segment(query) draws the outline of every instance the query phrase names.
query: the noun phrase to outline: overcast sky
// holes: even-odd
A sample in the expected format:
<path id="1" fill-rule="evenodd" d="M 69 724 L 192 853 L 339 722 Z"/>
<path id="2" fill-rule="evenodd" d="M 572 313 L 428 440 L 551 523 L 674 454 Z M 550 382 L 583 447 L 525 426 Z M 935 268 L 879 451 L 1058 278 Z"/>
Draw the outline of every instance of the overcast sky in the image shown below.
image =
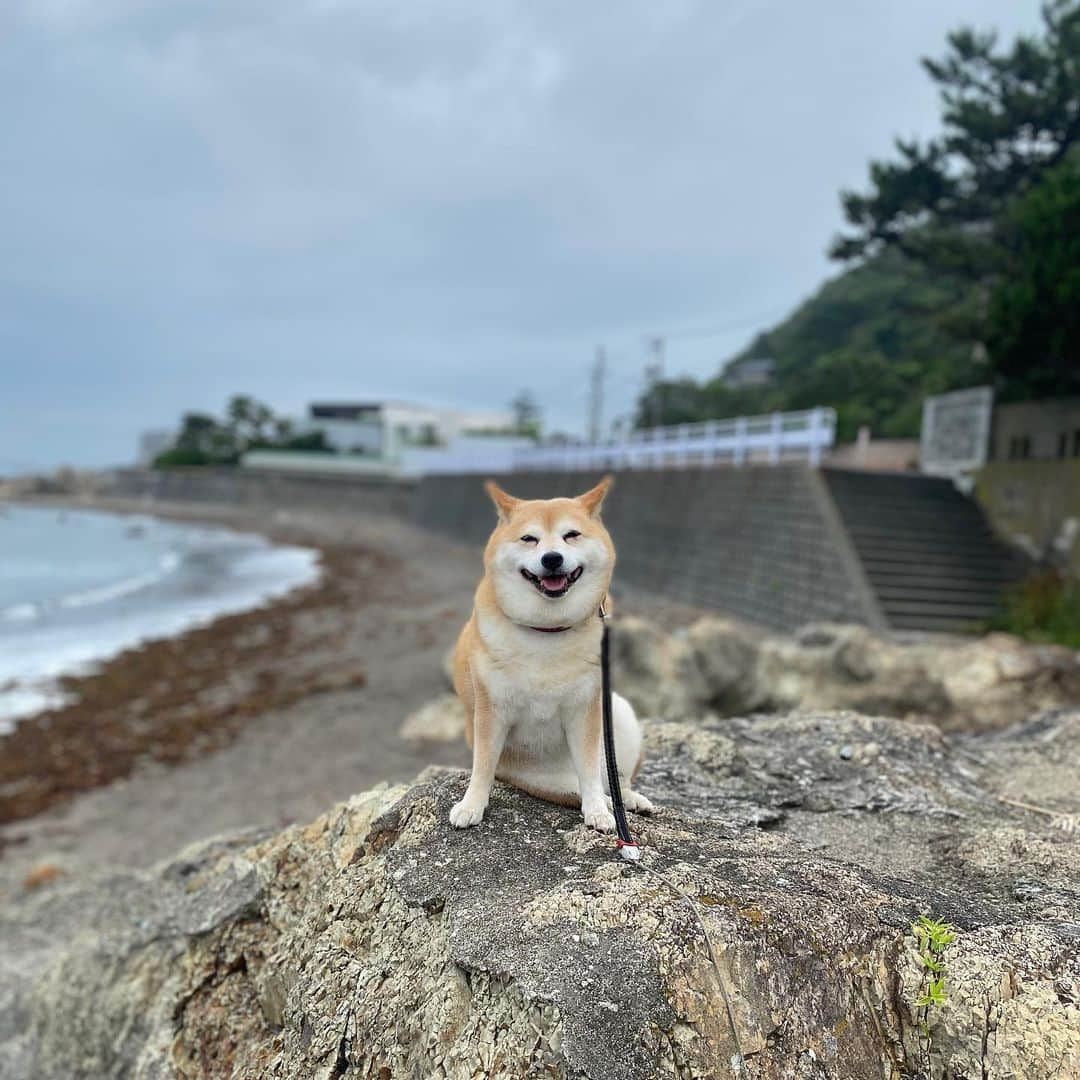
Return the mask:
<path id="1" fill-rule="evenodd" d="M 1008 35 L 1037 26 L 1037 3 L 1024 0 L 621 1 L 617 3 L 379 0 L 2 0 L 0 18 L 0 471 L 65 462 L 96 465 L 130 461 L 140 430 L 172 425 L 184 409 L 218 409 L 231 392 L 251 392 L 282 411 L 300 413 L 310 399 L 385 397 L 498 409 L 523 387 L 534 391 L 550 428 L 583 431 L 588 371 L 597 343 L 609 347 L 606 419 L 630 411 L 641 386 L 644 335 L 723 325 L 727 333 L 669 344 L 668 373 L 712 374 L 728 356 L 836 272 L 823 253 L 840 222 L 837 190 L 864 182 L 867 158 L 887 153 L 893 136 L 936 131 L 937 102 L 917 57 L 940 53 L 946 32 L 961 23 L 998 27 Z"/>

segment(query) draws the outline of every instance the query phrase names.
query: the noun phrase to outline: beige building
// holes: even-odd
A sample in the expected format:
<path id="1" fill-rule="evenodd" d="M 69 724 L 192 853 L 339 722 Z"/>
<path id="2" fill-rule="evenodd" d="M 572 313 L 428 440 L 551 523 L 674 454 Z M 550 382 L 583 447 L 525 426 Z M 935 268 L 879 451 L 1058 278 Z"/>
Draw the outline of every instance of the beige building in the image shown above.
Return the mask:
<path id="1" fill-rule="evenodd" d="M 1017 460 L 1059 460 L 1080 458 L 1080 396 L 998 405 L 994 410 L 992 423 L 989 458 L 996 461 Z"/>
<path id="2" fill-rule="evenodd" d="M 977 478 L 976 493 L 998 530 L 1023 544 L 1033 554 L 1045 556 L 1080 577 L 1080 396 L 1001 405 L 994 409 L 989 459 Z"/>

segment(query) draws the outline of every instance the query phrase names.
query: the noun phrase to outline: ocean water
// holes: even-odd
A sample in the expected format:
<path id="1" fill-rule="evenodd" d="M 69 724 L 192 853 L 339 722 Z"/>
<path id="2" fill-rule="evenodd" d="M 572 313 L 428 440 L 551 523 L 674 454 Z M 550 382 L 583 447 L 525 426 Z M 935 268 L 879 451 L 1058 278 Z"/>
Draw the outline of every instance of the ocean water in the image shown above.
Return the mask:
<path id="1" fill-rule="evenodd" d="M 140 642 L 174 635 L 227 614 L 251 609 L 318 578 L 318 553 L 310 549 L 272 544 L 261 536 L 221 528 L 168 522 L 149 517 L 0 504 L 0 735 L 13 729 L 16 720 L 64 702 L 56 681 L 59 676 L 87 672 L 106 659 Z"/>

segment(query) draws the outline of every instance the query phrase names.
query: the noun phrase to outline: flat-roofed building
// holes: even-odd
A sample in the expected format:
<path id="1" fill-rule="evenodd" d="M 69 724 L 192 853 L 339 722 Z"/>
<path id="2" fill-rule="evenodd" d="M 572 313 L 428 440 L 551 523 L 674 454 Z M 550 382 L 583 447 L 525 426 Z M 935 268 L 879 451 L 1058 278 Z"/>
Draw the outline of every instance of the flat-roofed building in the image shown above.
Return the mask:
<path id="1" fill-rule="evenodd" d="M 323 429 L 329 443 L 341 452 L 376 454 L 390 457 L 402 446 L 434 446 L 447 445 L 462 436 L 490 432 L 510 432 L 513 422 L 510 413 L 495 411 L 466 411 L 391 400 L 345 402 L 315 402 L 309 408 L 309 416 L 304 422 L 305 429 Z"/>
<path id="2" fill-rule="evenodd" d="M 734 362 L 728 365 L 723 372 L 723 381 L 727 386 L 735 389 L 742 388 L 765 386 L 772 382 L 775 372 L 775 361 L 767 357 L 749 357 Z"/>

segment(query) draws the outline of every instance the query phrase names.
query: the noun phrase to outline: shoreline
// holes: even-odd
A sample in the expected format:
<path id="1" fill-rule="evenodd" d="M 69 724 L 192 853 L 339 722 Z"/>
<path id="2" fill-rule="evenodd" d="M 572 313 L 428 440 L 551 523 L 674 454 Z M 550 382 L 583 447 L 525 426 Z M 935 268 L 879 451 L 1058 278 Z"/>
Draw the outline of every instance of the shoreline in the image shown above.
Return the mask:
<path id="1" fill-rule="evenodd" d="M 170 519 L 142 513 L 119 513 L 102 507 L 17 500 L 9 504 L 15 523 L 17 549 L 20 528 L 34 536 L 44 525 L 47 538 L 55 533 L 56 523 L 90 531 L 67 534 L 65 546 L 100 543 L 100 536 L 112 537 L 111 558 L 116 542 L 151 534 L 146 553 L 116 572 L 122 575 L 103 582 L 69 581 L 64 592 L 51 587 L 57 571 L 51 571 L 32 598 L 22 597 L 0 612 L 0 736 L 10 735 L 20 722 L 47 712 L 57 712 L 73 702 L 63 688 L 102 671 L 108 663 L 125 653 L 208 626 L 224 617 L 266 607 L 318 581 L 322 572 L 320 550 L 269 539 L 263 532 L 237 528 L 232 523 Z M 22 545 L 23 557 L 35 557 L 35 547 Z"/>
<path id="2" fill-rule="evenodd" d="M 324 688 L 363 685 L 363 672 L 311 673 L 297 679 L 256 662 L 259 653 L 287 651 L 293 639 L 292 622 L 302 611 L 332 602 L 342 571 L 342 552 L 309 539 L 302 546 L 315 551 L 318 578 L 238 612 L 226 612 L 177 633 L 143 640 L 93 664 L 92 671 L 58 676 L 55 683 L 64 701 L 16 720 L 13 730 L 0 736 L 0 826 L 34 816 L 80 792 L 123 778 L 143 761 L 173 764 L 226 746 L 250 717 Z M 274 545 L 298 546 L 294 534 L 279 527 L 260 527 L 235 512 L 217 512 L 211 507 L 149 506 L 129 500 L 58 498 L 17 499 L 19 506 L 93 511 L 128 516 L 149 516 L 172 522 L 211 526 L 262 537 Z M 236 670 L 249 668 L 256 663 L 250 684 L 207 704 L 200 700 L 205 693 L 236 679 Z"/>

